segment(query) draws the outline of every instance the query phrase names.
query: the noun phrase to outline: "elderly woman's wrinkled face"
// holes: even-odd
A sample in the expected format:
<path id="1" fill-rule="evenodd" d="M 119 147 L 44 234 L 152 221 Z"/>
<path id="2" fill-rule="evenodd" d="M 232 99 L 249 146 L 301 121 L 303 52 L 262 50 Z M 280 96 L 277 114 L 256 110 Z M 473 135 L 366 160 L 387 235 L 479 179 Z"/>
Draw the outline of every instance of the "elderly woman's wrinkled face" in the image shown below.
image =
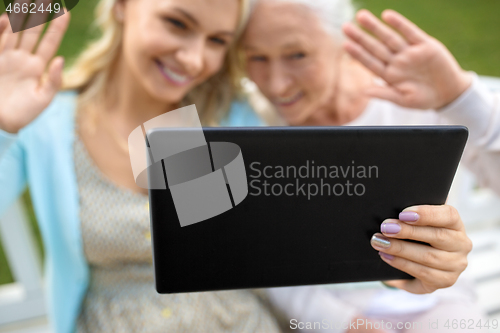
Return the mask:
<path id="1" fill-rule="evenodd" d="M 331 34 L 327 33 L 316 15 L 307 8 L 297 4 L 274 1 L 261 1 L 255 8 L 242 41 L 242 46 L 245 51 L 248 75 L 258 86 L 261 91 L 275 106 L 288 123 L 292 125 L 301 123 L 322 107 L 333 101 L 337 80 L 341 46 L 335 41 Z"/>

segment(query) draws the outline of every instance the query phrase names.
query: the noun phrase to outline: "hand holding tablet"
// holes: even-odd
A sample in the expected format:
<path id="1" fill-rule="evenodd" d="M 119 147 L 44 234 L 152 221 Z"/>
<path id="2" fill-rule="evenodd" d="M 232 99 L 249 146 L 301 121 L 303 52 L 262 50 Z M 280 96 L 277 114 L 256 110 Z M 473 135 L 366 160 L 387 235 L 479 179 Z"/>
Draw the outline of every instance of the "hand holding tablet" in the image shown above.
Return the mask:
<path id="1" fill-rule="evenodd" d="M 438 289 L 452 286 L 467 266 L 467 255 L 472 249 L 472 243 L 466 234 L 464 225 L 456 209 L 448 205 L 432 206 L 428 205 L 409 207 L 399 214 L 399 219 L 386 219 L 381 226 L 381 232 L 374 235 L 375 239 L 382 239 L 382 241 L 372 240 L 372 246 L 379 251 L 382 259 L 390 265 L 417 278 L 413 280 L 385 281 L 389 285 L 417 294 L 430 293 Z M 428 243 L 428 245 L 403 241 L 407 239 Z"/>

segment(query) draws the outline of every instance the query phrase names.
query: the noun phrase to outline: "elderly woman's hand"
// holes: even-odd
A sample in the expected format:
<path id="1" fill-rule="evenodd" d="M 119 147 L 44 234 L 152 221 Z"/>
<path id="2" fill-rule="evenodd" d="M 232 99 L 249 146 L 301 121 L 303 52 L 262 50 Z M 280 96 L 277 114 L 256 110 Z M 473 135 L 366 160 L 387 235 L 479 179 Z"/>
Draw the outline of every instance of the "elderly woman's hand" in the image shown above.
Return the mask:
<path id="1" fill-rule="evenodd" d="M 369 96 L 388 100 L 404 107 L 424 109 L 438 109 L 450 103 L 469 87 L 472 81 L 472 76 L 461 68 L 453 56 L 441 42 L 428 35 L 414 24 L 400 14 L 392 10 L 385 10 L 382 14 L 382 18 L 388 25 L 383 23 L 368 10 L 360 10 L 356 16 L 357 21 L 366 31 L 351 23 L 344 24 L 343 32 L 349 37 L 344 46 L 347 52 L 375 74 L 386 82 L 387 86 L 375 86 L 366 90 Z"/>
<path id="2" fill-rule="evenodd" d="M 371 244 L 379 253 L 382 259 L 390 265 L 413 276 L 415 280 L 395 280 L 385 282 L 391 286 L 417 294 L 429 293 L 441 288 L 446 288 L 452 286 L 467 266 L 467 255 L 472 249 L 472 241 L 467 237 L 463 223 L 456 209 L 448 205 L 434 206 L 424 205 L 406 208 L 399 216 L 399 220 L 395 219 L 387 219 L 381 225 L 381 233 L 377 233 L 372 237 Z M 428 245 L 405 241 L 404 238 L 423 242 Z"/>

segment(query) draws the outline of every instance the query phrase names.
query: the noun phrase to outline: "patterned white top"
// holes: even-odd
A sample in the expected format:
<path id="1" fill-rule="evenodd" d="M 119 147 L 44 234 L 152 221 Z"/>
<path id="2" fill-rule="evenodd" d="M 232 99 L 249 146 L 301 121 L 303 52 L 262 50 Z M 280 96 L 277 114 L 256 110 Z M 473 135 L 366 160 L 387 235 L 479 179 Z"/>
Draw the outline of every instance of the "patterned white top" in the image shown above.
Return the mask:
<path id="1" fill-rule="evenodd" d="M 105 177 L 93 162 L 77 134 L 74 149 L 77 180 L 79 189 L 81 210 L 80 209 L 81 226 L 85 255 L 89 263 L 91 273 L 89 288 L 83 303 L 77 326 L 77 333 L 122 332 L 263 332 L 269 333 L 280 332 L 277 322 L 271 313 L 267 302 L 258 296 L 261 292 L 254 290 L 242 290 L 159 295 L 154 286 L 148 196 L 118 186 Z"/>

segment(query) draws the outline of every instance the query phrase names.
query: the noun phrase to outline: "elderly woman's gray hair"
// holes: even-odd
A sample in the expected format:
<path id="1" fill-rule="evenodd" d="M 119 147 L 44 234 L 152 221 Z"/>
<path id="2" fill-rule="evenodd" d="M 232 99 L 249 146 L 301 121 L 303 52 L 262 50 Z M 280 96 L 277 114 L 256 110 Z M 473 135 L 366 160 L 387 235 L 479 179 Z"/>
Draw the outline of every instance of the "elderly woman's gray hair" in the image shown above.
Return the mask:
<path id="1" fill-rule="evenodd" d="M 342 26 L 344 23 L 352 21 L 354 17 L 355 9 L 351 0 L 252 0 L 252 7 L 256 5 L 258 2 L 265 1 L 269 1 L 298 4 L 306 7 L 313 11 L 321 21 L 324 26 L 326 31 L 337 38 L 343 39 Z"/>

